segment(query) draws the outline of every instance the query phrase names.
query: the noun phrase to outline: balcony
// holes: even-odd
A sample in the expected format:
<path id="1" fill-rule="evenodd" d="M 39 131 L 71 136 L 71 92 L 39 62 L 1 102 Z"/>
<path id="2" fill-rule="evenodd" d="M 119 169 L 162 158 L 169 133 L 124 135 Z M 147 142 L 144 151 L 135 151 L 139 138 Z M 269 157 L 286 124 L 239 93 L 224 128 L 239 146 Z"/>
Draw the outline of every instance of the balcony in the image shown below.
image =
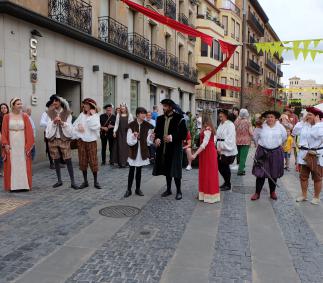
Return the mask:
<path id="1" fill-rule="evenodd" d="M 175 2 L 174 2 L 171 0 L 165 0 L 165 7 L 164 5 L 165 12 L 164 10 L 165 16 L 166 16 L 175 20 L 176 20 L 176 6 Z"/>
<path id="2" fill-rule="evenodd" d="M 211 101 L 217 101 L 220 95 L 218 92 L 217 94 L 215 90 L 208 89 L 204 88 L 206 89 L 196 89 L 196 94 L 195 98 L 198 100 Z"/>
<path id="3" fill-rule="evenodd" d="M 163 0 L 149 0 L 151 4 L 155 6 L 159 9 L 162 9 L 163 7 Z"/>
<path id="4" fill-rule="evenodd" d="M 107 16 L 103 16 L 105 17 L 99 17 L 98 20 L 98 25 L 99 33 L 98 35 L 99 39 L 119 47 L 123 49 L 128 50 L 128 28 L 122 24 L 118 22 L 112 18 Z"/>
<path id="5" fill-rule="evenodd" d="M 198 79 L 198 73 L 196 69 L 191 67 L 190 68 L 190 79 L 194 81 L 197 81 Z"/>
<path id="6" fill-rule="evenodd" d="M 236 14 L 236 15 L 240 17 L 241 12 L 239 8 L 232 1 L 228 0 L 223 0 L 222 3 L 222 7 L 220 8 L 227 10 L 229 10 Z"/>
<path id="7" fill-rule="evenodd" d="M 213 17 L 207 13 L 205 15 L 203 14 L 199 14 L 197 15 L 197 19 L 203 19 L 214 22 L 217 25 L 223 29 L 224 29 L 224 27 L 219 20 L 215 17 Z"/>
<path id="8" fill-rule="evenodd" d="M 257 63 L 250 59 L 248 59 L 248 61 L 247 68 L 251 71 L 258 75 L 261 75 L 263 72 L 263 70 Z"/>
<path id="9" fill-rule="evenodd" d="M 92 34 L 92 6 L 84 1 L 80 0 L 48 0 L 48 16 L 52 19 L 59 22 L 70 26 L 83 32 L 88 34 Z"/>
<path id="10" fill-rule="evenodd" d="M 249 36 L 249 43 L 252 43 L 247 45 L 249 48 L 250 49 L 259 56 L 263 56 L 263 51 L 260 51 L 258 54 L 256 46 L 254 44 L 258 42 L 253 36 Z"/>
<path id="11" fill-rule="evenodd" d="M 276 84 L 277 85 L 275 81 L 267 77 L 267 84 L 272 88 L 276 88 Z"/>
<path id="12" fill-rule="evenodd" d="M 271 69 L 275 74 L 276 72 L 276 65 L 277 67 L 277 74 L 279 77 L 283 77 L 283 73 L 280 68 L 280 66 L 278 66 L 273 62 L 269 59 L 267 59 L 266 62 L 266 66 Z"/>
<path id="13" fill-rule="evenodd" d="M 130 52 L 140 57 L 148 60 L 149 58 L 150 60 L 150 44 L 149 40 L 142 36 L 137 33 L 130 33 L 128 36 L 128 44 L 129 52 Z"/>
<path id="14" fill-rule="evenodd" d="M 263 27 L 257 19 L 255 15 L 250 12 L 249 11 L 248 20 L 249 24 L 256 30 L 261 37 L 265 36 L 264 35 L 264 29 Z"/>
<path id="15" fill-rule="evenodd" d="M 198 0 L 190 0 L 190 2 L 192 6 L 196 6 L 198 4 Z"/>
<path id="16" fill-rule="evenodd" d="M 185 77 L 188 78 L 190 78 L 190 69 L 189 64 L 181 61 L 180 63 L 179 61 L 179 73 Z"/>
<path id="17" fill-rule="evenodd" d="M 182 24 L 189 25 L 188 17 L 183 13 L 179 13 L 181 14 L 178 14 L 178 21 L 182 23 Z"/>
<path id="18" fill-rule="evenodd" d="M 167 53 L 166 62 L 166 67 L 172 71 L 177 72 L 178 72 L 179 66 L 179 61 L 177 57 L 170 53 Z"/>
<path id="19" fill-rule="evenodd" d="M 166 65 L 166 50 L 163 48 L 155 44 L 151 44 L 153 45 L 150 45 L 151 55 L 151 61 L 158 65 L 165 67 Z"/>

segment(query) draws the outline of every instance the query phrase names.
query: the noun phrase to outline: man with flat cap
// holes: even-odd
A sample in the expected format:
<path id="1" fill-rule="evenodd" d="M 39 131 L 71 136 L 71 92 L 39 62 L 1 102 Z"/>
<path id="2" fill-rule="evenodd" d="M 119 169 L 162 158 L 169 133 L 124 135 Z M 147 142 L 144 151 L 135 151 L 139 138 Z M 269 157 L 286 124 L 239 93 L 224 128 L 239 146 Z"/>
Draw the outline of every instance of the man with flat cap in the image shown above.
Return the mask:
<path id="1" fill-rule="evenodd" d="M 182 159 L 183 155 L 182 144 L 187 135 L 187 129 L 184 117 L 174 111 L 176 104 L 170 99 L 165 99 L 161 101 L 162 102 L 164 115 L 157 117 L 155 132 L 155 144 L 157 148 L 156 155 L 156 159 L 153 172 L 154 176 L 162 175 L 166 176 L 167 187 L 166 191 L 162 195 L 162 197 L 166 197 L 172 194 L 171 187 L 172 179 L 174 178 L 177 191 L 176 192 L 176 200 L 182 199 L 181 185 L 182 171 Z"/>
<path id="2" fill-rule="evenodd" d="M 115 124 L 116 120 L 116 116 L 113 113 L 113 106 L 112 104 L 108 104 L 104 106 L 105 113 L 100 115 L 100 120 L 101 128 L 100 132 L 101 144 L 101 151 L 102 165 L 106 165 L 106 155 L 107 143 L 109 143 L 109 158 L 110 164 L 112 163 L 113 141 L 114 143 L 113 131 Z"/>

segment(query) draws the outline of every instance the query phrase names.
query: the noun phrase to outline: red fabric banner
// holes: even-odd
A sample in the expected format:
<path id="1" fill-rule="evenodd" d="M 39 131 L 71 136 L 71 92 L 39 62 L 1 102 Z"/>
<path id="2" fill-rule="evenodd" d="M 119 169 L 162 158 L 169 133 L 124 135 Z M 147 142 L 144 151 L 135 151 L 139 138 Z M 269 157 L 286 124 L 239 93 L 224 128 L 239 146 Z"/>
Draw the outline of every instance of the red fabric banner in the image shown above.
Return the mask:
<path id="1" fill-rule="evenodd" d="M 143 14 L 152 19 L 153 19 L 178 31 L 191 36 L 194 37 L 200 37 L 204 42 L 210 46 L 212 46 L 213 41 L 213 37 L 210 36 L 197 30 L 170 18 L 162 15 L 150 9 L 129 0 L 123 0 L 123 2 L 133 9 Z"/>
<path id="2" fill-rule="evenodd" d="M 212 82 L 206 82 L 205 84 L 209 86 L 215 87 L 217 88 L 229 90 L 239 92 L 241 91 L 241 88 L 239 87 L 228 85 L 227 84 L 223 84 Z"/>
<path id="3" fill-rule="evenodd" d="M 202 83 L 205 83 L 212 77 L 220 71 L 222 70 L 222 68 L 226 67 L 228 62 L 231 58 L 235 51 L 237 47 L 237 45 L 233 45 L 229 43 L 219 40 L 220 46 L 223 53 L 224 54 L 226 55 L 226 58 L 218 67 L 201 79 Z"/>

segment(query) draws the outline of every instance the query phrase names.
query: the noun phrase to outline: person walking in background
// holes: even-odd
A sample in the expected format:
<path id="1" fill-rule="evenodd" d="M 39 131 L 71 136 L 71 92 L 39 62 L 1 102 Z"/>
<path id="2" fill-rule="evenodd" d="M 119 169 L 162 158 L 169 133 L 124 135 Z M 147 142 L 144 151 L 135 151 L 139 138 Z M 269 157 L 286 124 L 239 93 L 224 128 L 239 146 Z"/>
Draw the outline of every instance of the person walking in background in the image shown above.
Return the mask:
<path id="1" fill-rule="evenodd" d="M 28 106 L 25 110 L 25 112 L 28 116 L 30 120 L 30 122 L 32 126 L 34 136 L 34 140 L 36 137 L 36 127 L 34 122 L 31 116 L 32 112 L 32 109 L 29 107 Z M 35 145 L 34 145 L 31 152 L 32 160 L 34 160 L 35 159 L 36 151 Z"/>
<path id="2" fill-rule="evenodd" d="M 219 117 L 220 123 L 217 130 L 217 142 L 216 147 L 217 145 L 218 159 L 218 165 L 219 171 L 222 176 L 224 180 L 224 184 L 221 185 L 220 188 L 223 191 L 231 190 L 231 172 L 230 165 L 233 163 L 238 152 L 236 142 L 236 133 L 234 124 L 228 119 L 229 115 L 228 111 L 224 109 L 219 110 Z"/>
<path id="3" fill-rule="evenodd" d="M 199 157 L 199 190 L 198 199 L 207 203 L 215 203 L 220 201 L 219 180 L 217 172 L 218 172 L 218 164 L 217 153 L 214 142 L 215 130 L 210 116 L 206 112 L 202 116 L 202 129 L 200 135 L 200 146 L 196 152 L 192 155 L 191 160 L 195 160 L 198 155 Z"/>
<path id="4" fill-rule="evenodd" d="M 154 143 L 150 143 L 150 145 L 148 146 L 150 154 L 150 163 L 153 164 L 155 160 L 156 151 L 156 147 Z M 148 110 L 146 117 L 146 119 L 145 120 L 153 126 L 153 129 L 155 129 L 156 125 L 156 120 L 153 120 L 152 117 L 152 113 L 149 111 Z"/>
<path id="5" fill-rule="evenodd" d="M 155 105 L 153 106 L 152 119 L 156 121 L 158 116 L 159 116 L 158 110 L 159 112 L 159 110 L 157 105 Z"/>
<path id="6" fill-rule="evenodd" d="M 2 127 L 2 142 L 3 152 L 2 152 L 4 163 L 4 187 L 5 191 L 31 190 L 32 186 L 32 166 L 31 151 L 34 145 L 34 139 L 33 130 L 30 121 L 29 116 L 22 111 L 22 102 L 20 98 L 13 98 L 10 102 L 11 113 L 4 115 Z"/>
<path id="7" fill-rule="evenodd" d="M 122 103 L 121 105 L 120 103 L 120 113 L 117 114 L 116 119 L 115 126 L 113 130 L 113 135 L 115 139 L 114 144 L 112 159 L 112 160 L 114 164 L 118 164 L 120 168 L 125 168 L 127 164 L 128 152 L 127 136 L 128 126 L 133 120 L 133 117 L 131 113 L 129 113 L 126 103 Z"/>
<path id="8" fill-rule="evenodd" d="M 290 160 L 292 148 L 293 142 L 293 137 L 291 135 L 291 131 L 290 129 L 286 129 L 287 133 L 287 139 L 283 147 L 284 153 L 285 165 L 284 169 L 288 171 L 289 171 L 290 164 Z"/>
<path id="9" fill-rule="evenodd" d="M 234 123 L 238 118 L 239 117 L 240 109 L 237 107 L 233 107 L 231 113 L 229 113 L 229 115 L 228 119 L 232 122 Z"/>
<path id="10" fill-rule="evenodd" d="M 175 112 L 176 104 L 170 99 L 164 99 L 162 102 L 164 115 L 158 116 L 155 131 L 155 142 L 157 149 L 153 173 L 154 176 L 162 175 L 166 176 L 167 188 L 165 192 L 160 196 L 166 197 L 172 194 L 171 188 L 172 178 L 174 178 L 177 191 L 175 199 L 180 201 L 182 198 L 181 184 L 182 172 L 183 142 L 187 135 L 187 129 L 185 121 L 182 115 Z"/>
<path id="11" fill-rule="evenodd" d="M 61 97 L 56 95 L 52 95 L 50 99 L 53 105 L 53 110 L 51 107 L 47 112 L 49 120 L 47 124 L 46 131 L 46 137 L 49 141 L 48 143 L 51 156 L 54 161 L 56 172 L 57 177 L 58 181 L 53 186 L 54 189 L 63 185 L 61 175 L 60 158 L 62 157 L 66 163 L 71 182 L 71 188 L 78 190 L 79 188 L 75 183 L 73 167 L 71 157 L 71 149 L 70 145 L 73 135 L 72 118 L 70 108 L 67 100 Z"/>
<path id="12" fill-rule="evenodd" d="M 186 154 L 187 158 L 188 164 L 186 168 L 187 171 L 191 171 L 192 169 L 192 156 L 191 145 L 192 143 L 190 131 L 188 129 L 186 138 L 183 142 L 183 149 Z"/>
<path id="13" fill-rule="evenodd" d="M 146 115 L 146 117 L 145 121 L 146 121 L 151 124 L 155 129 L 156 125 L 156 120 L 152 119 L 152 112 L 148 111 Z"/>
<path id="14" fill-rule="evenodd" d="M 284 174 L 284 156 L 282 147 L 287 138 L 286 129 L 279 123 L 280 113 L 276 111 L 266 111 L 262 116 L 267 120 L 262 124 L 262 128 L 254 134 L 254 139 L 258 145 L 255 155 L 255 160 L 252 171 L 253 175 L 256 176 L 256 191 L 254 195 L 252 195 L 251 200 L 254 201 L 258 200 L 266 179 L 268 178 L 270 193 L 270 198 L 277 201 L 276 189 L 277 179 L 282 177 Z"/>
<path id="15" fill-rule="evenodd" d="M 295 108 L 294 106 L 290 106 L 289 109 L 290 113 L 289 111 L 289 119 L 293 125 L 294 126 L 299 122 L 299 118 L 298 117 L 295 113 Z"/>
<path id="16" fill-rule="evenodd" d="M 113 131 L 115 124 L 116 120 L 116 116 L 113 113 L 113 108 L 112 104 L 108 104 L 104 106 L 105 113 L 101 114 L 100 117 L 101 131 L 100 129 L 101 147 L 101 165 L 106 165 L 106 155 L 107 143 L 109 143 L 109 163 L 112 164 L 113 143 L 114 143 Z"/>
<path id="17" fill-rule="evenodd" d="M 79 167 L 82 172 L 84 181 L 80 186 L 79 189 L 83 189 L 89 186 L 87 175 L 87 170 L 88 166 L 90 166 L 94 179 L 94 187 L 97 189 L 102 189 L 98 181 L 98 174 L 99 168 L 97 154 L 97 140 L 100 135 L 100 130 L 101 126 L 100 122 L 100 118 L 98 114 L 99 110 L 95 101 L 91 98 L 87 98 L 82 101 L 83 110 L 80 114 L 76 120 L 73 125 L 73 129 L 74 135 L 78 141 L 78 147 Z"/>
<path id="18" fill-rule="evenodd" d="M 323 117 L 323 112 L 314 107 L 309 107 L 306 109 L 307 113 L 302 121 L 296 124 L 293 131 L 293 136 L 299 136 L 299 141 L 300 151 L 298 155 L 298 164 L 300 164 L 300 179 L 302 194 L 295 200 L 298 202 L 307 201 L 307 196 L 310 173 L 314 182 L 314 195 L 311 203 L 315 205 L 320 204 L 320 195 L 322 187 L 323 165 L 323 122 L 320 121 Z"/>
<path id="19" fill-rule="evenodd" d="M 134 176 L 136 180 L 136 185 L 135 194 L 139 196 L 145 196 L 141 190 L 141 175 L 143 166 L 149 165 L 150 161 L 150 155 L 148 146 L 153 142 L 153 126 L 145 120 L 147 112 L 145 108 L 139 106 L 136 110 L 136 119 L 129 124 L 129 128 L 127 132 L 127 143 L 129 146 L 129 155 L 128 159 L 129 167 L 128 183 L 127 190 L 124 196 L 126 198 L 132 195 L 132 188 Z"/>
<path id="20" fill-rule="evenodd" d="M 3 176 L 3 160 L 2 155 L 1 136 L 2 126 L 4 114 L 5 115 L 9 113 L 9 108 L 7 104 L 6 103 L 2 103 L 1 105 L 0 103 L 0 177 Z"/>
<path id="21" fill-rule="evenodd" d="M 239 118 L 235 120 L 236 137 L 236 141 L 237 145 L 238 153 L 237 159 L 239 160 L 239 166 L 238 173 L 236 173 L 240 176 L 245 175 L 245 167 L 248 154 L 253 134 L 253 131 L 251 123 L 249 120 L 249 113 L 247 109 L 241 109 L 239 114 Z"/>

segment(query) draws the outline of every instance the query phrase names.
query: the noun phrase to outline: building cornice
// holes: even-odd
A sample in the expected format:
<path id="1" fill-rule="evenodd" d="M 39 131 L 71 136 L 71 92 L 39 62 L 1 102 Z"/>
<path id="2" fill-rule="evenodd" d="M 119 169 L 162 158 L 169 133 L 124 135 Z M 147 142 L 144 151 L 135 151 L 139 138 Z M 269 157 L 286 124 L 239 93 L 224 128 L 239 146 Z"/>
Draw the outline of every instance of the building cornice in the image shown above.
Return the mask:
<path id="1" fill-rule="evenodd" d="M 184 81 L 186 81 L 193 84 L 198 85 L 199 83 L 194 81 L 168 69 L 162 66 L 157 65 L 150 61 L 139 57 L 111 44 L 104 42 L 97 38 L 93 36 L 78 30 L 70 26 L 66 25 L 34 12 L 21 6 L 11 2 L 7 0 L 0 0 L 0 14 L 7 14 L 20 20 L 22 20 L 63 35 L 83 43 L 103 50 L 121 57 L 126 58 L 142 65 L 150 67 L 173 76 Z"/>

